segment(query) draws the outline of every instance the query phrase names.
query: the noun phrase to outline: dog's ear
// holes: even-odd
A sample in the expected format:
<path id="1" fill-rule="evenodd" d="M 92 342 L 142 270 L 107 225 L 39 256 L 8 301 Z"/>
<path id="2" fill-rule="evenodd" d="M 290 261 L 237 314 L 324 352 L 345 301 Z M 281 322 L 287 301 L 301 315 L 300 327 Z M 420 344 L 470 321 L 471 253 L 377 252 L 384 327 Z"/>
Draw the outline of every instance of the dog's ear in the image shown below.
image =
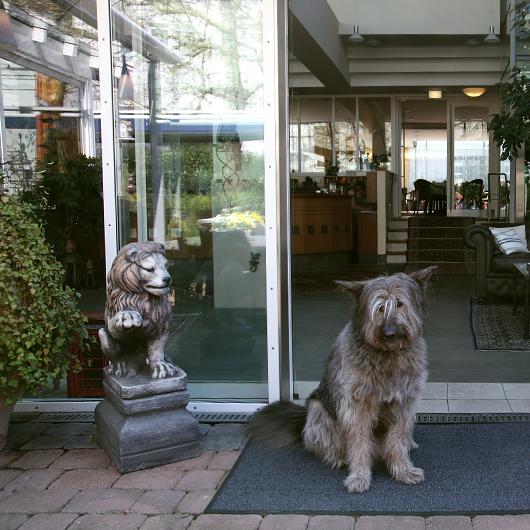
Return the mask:
<path id="1" fill-rule="evenodd" d="M 342 290 L 353 296 L 358 297 L 362 291 L 366 283 L 365 281 L 351 281 L 335 280 L 334 283 L 338 285 Z"/>
<path id="2" fill-rule="evenodd" d="M 409 273 L 410 278 L 411 277 L 422 286 L 425 287 L 427 286 L 433 274 L 437 270 L 438 266 L 431 266 L 426 268 L 422 269 Z"/>

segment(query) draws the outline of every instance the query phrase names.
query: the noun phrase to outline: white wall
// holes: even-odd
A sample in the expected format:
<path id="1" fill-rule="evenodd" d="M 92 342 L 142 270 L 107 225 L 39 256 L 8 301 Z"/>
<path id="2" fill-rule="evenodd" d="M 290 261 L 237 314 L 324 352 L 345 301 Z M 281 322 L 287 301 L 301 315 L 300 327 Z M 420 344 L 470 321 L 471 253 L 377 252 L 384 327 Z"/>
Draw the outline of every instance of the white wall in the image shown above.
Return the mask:
<path id="1" fill-rule="evenodd" d="M 443 35 L 447 34 L 486 35 L 491 24 L 498 33 L 500 28 L 500 0 L 327 0 L 339 22 L 341 29 L 341 33 L 350 33 L 354 24 L 358 24 L 360 33 L 364 35 L 390 35 L 394 34 L 405 35 Z"/>

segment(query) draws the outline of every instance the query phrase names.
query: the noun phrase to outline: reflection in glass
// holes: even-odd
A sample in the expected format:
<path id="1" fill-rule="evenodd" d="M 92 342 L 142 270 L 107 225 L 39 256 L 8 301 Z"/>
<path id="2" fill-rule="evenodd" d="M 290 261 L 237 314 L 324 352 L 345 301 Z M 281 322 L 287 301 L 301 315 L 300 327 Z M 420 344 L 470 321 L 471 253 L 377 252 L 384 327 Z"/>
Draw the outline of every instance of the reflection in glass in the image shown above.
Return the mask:
<path id="1" fill-rule="evenodd" d="M 353 171 L 359 169 L 358 158 L 358 150 L 356 129 L 357 125 L 356 107 L 357 98 L 345 98 L 341 99 L 337 98 L 335 102 L 335 144 L 336 162 L 340 171 Z"/>
<path id="2" fill-rule="evenodd" d="M 151 239 L 165 243 L 175 294 L 172 331 L 165 353 L 187 372 L 193 398 L 255 399 L 267 397 L 267 365 L 265 280 L 262 14 L 262 1 L 215 0 L 207 3 L 146 3 L 138 0 L 129 3 L 118 12 L 124 20 L 132 20 L 143 28 L 132 44 L 122 26 L 114 26 L 114 63 L 119 112 L 118 134 L 121 172 L 118 189 L 120 244 Z M 126 81 L 131 84 L 128 92 L 119 89 Z"/>
<path id="3" fill-rule="evenodd" d="M 301 173 L 325 173 L 326 161 L 331 166 L 332 158 L 332 131 L 331 98 L 306 98 L 300 100 L 301 126 L 300 138 L 301 160 Z"/>

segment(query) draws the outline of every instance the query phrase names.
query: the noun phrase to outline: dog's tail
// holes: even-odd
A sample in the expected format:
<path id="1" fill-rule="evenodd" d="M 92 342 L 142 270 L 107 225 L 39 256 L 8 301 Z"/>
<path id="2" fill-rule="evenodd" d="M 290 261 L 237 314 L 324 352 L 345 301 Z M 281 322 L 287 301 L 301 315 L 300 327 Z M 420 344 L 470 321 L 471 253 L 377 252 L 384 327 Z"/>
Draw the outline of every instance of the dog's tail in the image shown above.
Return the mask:
<path id="1" fill-rule="evenodd" d="M 306 420 L 307 414 L 307 408 L 289 401 L 278 401 L 268 405 L 256 413 L 248 424 L 248 431 L 251 436 L 262 440 L 269 445 L 275 447 L 292 447 L 302 444 L 302 434 Z"/>

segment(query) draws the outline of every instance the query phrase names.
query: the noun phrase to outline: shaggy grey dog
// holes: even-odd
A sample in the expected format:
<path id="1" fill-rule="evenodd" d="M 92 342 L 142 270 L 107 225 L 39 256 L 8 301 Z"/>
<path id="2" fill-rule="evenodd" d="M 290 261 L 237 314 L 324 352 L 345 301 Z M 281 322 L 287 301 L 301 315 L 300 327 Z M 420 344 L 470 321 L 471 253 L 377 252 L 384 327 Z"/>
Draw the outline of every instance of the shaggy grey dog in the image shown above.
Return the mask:
<path id="1" fill-rule="evenodd" d="M 375 458 L 383 458 L 393 479 L 408 484 L 418 484 L 424 480 L 424 471 L 414 466 L 409 455 L 410 449 L 417 447 L 412 437 L 418 402 L 427 377 L 427 349 L 423 334 L 423 322 L 425 314 L 425 290 L 436 267 L 430 267 L 407 275 L 403 273 L 380 277 L 362 282 L 336 282 L 351 293 L 356 300 L 352 318 L 339 335 L 328 354 L 323 375 L 318 388 L 308 397 L 305 408 L 288 401 L 270 404 L 256 414 L 249 426 L 251 434 L 277 447 L 301 444 L 332 468 L 347 466 L 349 473 L 344 483 L 349 492 L 362 492 L 370 488 L 372 464 Z"/>

